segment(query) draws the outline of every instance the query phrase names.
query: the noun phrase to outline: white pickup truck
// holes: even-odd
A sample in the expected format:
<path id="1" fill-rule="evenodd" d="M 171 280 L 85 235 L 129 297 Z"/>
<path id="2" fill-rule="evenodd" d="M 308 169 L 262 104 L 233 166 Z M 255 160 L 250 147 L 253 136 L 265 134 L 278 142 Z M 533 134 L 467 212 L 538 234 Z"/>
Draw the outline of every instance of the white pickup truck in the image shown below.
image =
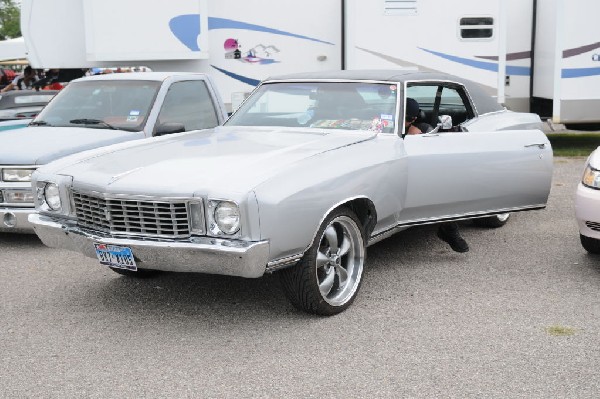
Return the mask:
<path id="1" fill-rule="evenodd" d="M 0 232 L 34 233 L 27 216 L 34 211 L 34 200 L 31 185 L 31 173 L 40 166 L 57 159 L 74 153 L 123 142 L 168 134 L 211 128 L 224 123 L 227 115 L 222 99 L 213 81 L 206 74 L 188 73 L 147 72 L 93 76 L 74 80 L 54 98 L 26 128 L 0 132 Z"/>

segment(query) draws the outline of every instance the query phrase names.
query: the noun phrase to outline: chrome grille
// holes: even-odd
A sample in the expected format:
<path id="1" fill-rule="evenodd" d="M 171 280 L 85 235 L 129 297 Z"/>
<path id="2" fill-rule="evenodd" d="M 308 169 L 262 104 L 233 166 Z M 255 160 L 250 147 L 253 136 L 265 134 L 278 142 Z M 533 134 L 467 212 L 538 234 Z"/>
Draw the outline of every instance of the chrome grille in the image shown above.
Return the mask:
<path id="1" fill-rule="evenodd" d="M 186 201 L 164 201 L 129 199 L 113 198 L 103 198 L 73 191 L 73 198 L 78 226 L 110 234 L 147 237 L 174 238 L 185 238 L 190 236 L 190 228 L 188 216 L 188 206 Z"/>
<path id="2" fill-rule="evenodd" d="M 591 229 L 596 231 L 600 231 L 600 223 L 596 222 L 586 221 L 585 223 L 587 227 Z"/>

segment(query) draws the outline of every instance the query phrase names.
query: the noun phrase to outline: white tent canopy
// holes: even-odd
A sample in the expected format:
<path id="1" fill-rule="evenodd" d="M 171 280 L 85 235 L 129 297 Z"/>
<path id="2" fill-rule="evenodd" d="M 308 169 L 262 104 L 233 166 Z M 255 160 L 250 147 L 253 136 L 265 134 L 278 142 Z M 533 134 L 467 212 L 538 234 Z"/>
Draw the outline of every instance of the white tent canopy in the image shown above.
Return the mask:
<path id="1" fill-rule="evenodd" d="M 12 60 L 23 59 L 27 57 L 27 53 L 23 37 L 22 37 L 0 41 L 0 61 L 7 60 Z"/>

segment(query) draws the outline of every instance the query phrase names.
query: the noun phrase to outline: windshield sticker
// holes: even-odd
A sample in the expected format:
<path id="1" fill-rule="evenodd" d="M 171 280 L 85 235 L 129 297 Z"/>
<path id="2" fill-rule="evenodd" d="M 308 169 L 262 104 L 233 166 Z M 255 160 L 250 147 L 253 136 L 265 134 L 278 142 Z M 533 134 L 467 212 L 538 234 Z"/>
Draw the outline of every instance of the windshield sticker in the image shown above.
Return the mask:
<path id="1" fill-rule="evenodd" d="M 130 116 L 138 116 L 140 115 L 140 111 L 138 110 L 131 110 L 129 113 Z"/>
<path id="2" fill-rule="evenodd" d="M 371 123 L 371 127 L 369 129 L 370 131 L 374 131 L 379 133 L 383 132 L 384 125 L 384 121 L 378 118 L 374 118 Z"/>
<path id="3" fill-rule="evenodd" d="M 132 115 L 131 115 L 127 117 L 127 122 L 137 122 L 138 118 L 138 116 Z"/>
<path id="4" fill-rule="evenodd" d="M 383 120 L 393 120 L 393 115 L 389 114 L 381 114 L 380 117 Z"/>

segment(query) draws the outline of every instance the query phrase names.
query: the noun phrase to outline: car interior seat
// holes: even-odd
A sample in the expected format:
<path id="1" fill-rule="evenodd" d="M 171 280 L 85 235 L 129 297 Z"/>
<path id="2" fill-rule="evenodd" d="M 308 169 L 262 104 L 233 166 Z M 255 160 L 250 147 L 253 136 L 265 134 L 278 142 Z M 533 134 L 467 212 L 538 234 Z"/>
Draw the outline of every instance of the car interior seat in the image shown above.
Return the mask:
<path id="1" fill-rule="evenodd" d="M 416 120 L 413 124 L 413 125 L 421 130 L 421 132 L 426 133 L 431 131 L 434 129 L 430 124 L 426 122 L 427 118 L 425 113 L 422 109 L 420 110 L 419 111 L 419 115 L 418 115 Z"/>

